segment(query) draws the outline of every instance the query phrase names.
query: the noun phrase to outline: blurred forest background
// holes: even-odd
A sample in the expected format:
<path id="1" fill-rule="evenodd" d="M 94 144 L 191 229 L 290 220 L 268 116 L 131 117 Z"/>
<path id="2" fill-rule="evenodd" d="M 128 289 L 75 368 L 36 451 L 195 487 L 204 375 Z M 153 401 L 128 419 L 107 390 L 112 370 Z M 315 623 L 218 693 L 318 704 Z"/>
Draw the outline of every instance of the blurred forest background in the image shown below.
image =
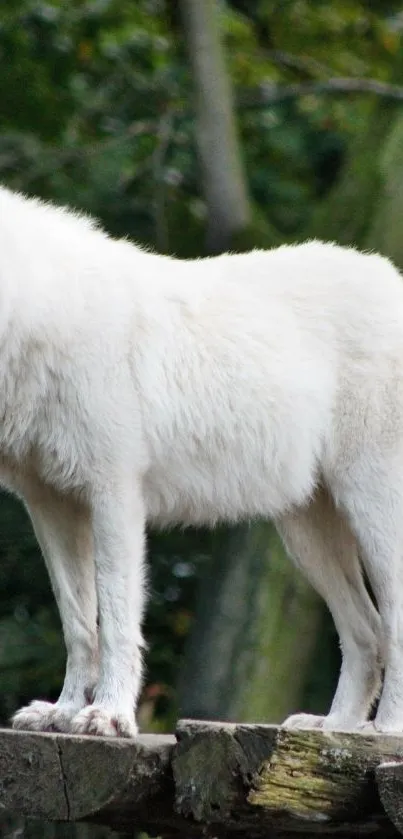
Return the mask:
<path id="1" fill-rule="evenodd" d="M 0 17 L 0 180 L 12 187 L 79 208 L 100 217 L 108 231 L 183 257 L 290 242 L 314 236 L 381 250 L 403 269 L 403 3 L 379 0 L 135 0 L 1 0 Z M 337 641 L 327 610 L 290 564 L 271 525 L 258 523 L 229 530 L 149 533 L 150 599 L 145 632 L 150 647 L 140 713 L 142 729 L 170 731 L 177 715 L 273 722 L 296 710 L 327 711 L 339 665 Z M 0 722 L 5 723 L 13 710 L 33 697 L 56 698 L 63 680 L 64 652 L 59 621 L 46 573 L 25 511 L 15 500 L 4 494 L 0 498 Z"/>

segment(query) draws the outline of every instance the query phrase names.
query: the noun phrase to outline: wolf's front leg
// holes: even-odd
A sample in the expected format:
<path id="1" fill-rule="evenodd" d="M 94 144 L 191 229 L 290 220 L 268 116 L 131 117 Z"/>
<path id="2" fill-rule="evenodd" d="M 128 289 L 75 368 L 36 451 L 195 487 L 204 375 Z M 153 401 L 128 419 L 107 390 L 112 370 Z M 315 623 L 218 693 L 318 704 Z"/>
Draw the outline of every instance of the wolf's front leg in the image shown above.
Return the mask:
<path id="1" fill-rule="evenodd" d="M 25 498 L 37 538 L 43 553 L 61 616 L 67 652 L 67 664 L 63 689 L 57 702 L 53 703 L 37 700 L 17 712 L 13 719 L 13 727 L 28 730 L 69 731 L 73 717 L 90 701 L 98 678 L 97 611 L 91 523 L 87 509 L 72 499 L 61 495 L 46 486 L 28 486 Z"/>
<path id="2" fill-rule="evenodd" d="M 95 492 L 92 501 L 92 512 L 99 619 L 99 637 L 100 663 L 99 678 L 92 704 L 80 711 L 73 720 L 71 730 L 75 733 L 108 736 L 134 737 L 137 732 L 135 713 L 142 672 L 142 643 L 141 627 L 144 599 L 144 541 L 145 519 L 140 485 L 134 485 L 131 474 L 127 480 L 114 481 L 110 478 L 108 486 L 103 493 Z"/>

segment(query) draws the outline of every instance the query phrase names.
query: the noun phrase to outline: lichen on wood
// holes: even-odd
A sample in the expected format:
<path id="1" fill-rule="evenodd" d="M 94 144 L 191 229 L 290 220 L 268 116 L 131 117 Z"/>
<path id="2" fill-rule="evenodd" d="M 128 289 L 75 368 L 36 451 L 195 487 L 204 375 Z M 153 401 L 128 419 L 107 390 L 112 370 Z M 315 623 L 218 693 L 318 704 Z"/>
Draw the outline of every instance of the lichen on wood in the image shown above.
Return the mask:
<path id="1" fill-rule="evenodd" d="M 317 821 L 340 820 L 347 815 L 350 819 L 358 816 L 371 807 L 372 792 L 371 779 L 375 768 L 385 756 L 403 754 L 403 744 L 400 738 L 366 737 L 362 735 L 313 731 L 296 731 L 283 729 L 278 731 L 275 747 L 268 761 L 264 763 L 247 799 L 255 806 L 284 810 L 295 817 L 308 818 Z"/>

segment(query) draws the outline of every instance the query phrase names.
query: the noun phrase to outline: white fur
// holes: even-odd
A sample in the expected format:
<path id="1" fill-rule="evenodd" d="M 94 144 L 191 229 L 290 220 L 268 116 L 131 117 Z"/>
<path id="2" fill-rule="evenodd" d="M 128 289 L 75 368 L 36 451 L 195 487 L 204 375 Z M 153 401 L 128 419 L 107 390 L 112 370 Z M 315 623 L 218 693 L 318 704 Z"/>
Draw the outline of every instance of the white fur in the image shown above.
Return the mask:
<path id="1" fill-rule="evenodd" d="M 400 275 L 386 259 L 318 242 L 269 251 L 183 262 L 145 252 L 126 241 L 113 241 L 87 219 L 0 189 L 0 476 L 3 484 L 20 495 L 28 508 L 45 557 L 63 623 L 68 658 L 64 688 L 56 705 L 37 701 L 15 714 L 15 727 L 129 736 L 136 733 L 134 710 L 141 680 L 141 624 L 144 602 L 144 533 L 146 520 L 155 525 L 213 523 L 262 516 L 274 519 L 292 556 L 330 607 L 342 641 L 343 667 L 330 715 L 326 718 L 292 717 L 286 724 L 350 728 L 365 723 L 385 666 L 385 679 L 375 724 L 380 730 L 403 729 L 403 290 Z M 373 606 L 363 582 L 361 561 L 372 584 L 380 612 Z"/>

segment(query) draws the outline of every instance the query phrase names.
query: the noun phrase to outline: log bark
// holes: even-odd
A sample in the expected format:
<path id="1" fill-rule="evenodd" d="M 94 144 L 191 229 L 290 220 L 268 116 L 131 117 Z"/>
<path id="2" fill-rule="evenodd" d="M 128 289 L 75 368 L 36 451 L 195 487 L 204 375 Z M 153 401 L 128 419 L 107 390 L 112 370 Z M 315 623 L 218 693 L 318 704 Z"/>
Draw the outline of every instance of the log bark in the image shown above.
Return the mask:
<path id="1" fill-rule="evenodd" d="M 362 835 L 385 839 L 403 835 L 403 737 L 314 731 L 290 731 L 272 726 L 181 721 L 176 736 L 142 735 L 135 741 L 111 740 L 50 734 L 31 734 L 6 730 L 0 731 L 0 807 L 3 817 L 9 813 L 50 822 L 98 823 L 128 834 L 144 830 L 163 839 L 202 837 L 265 839 L 299 839 L 303 836 L 337 836 L 341 839 Z"/>
<path id="2" fill-rule="evenodd" d="M 226 726 L 186 722 L 178 727 L 178 746 L 174 754 L 174 772 L 177 806 L 181 813 L 202 823 L 214 825 L 215 835 L 246 835 L 250 837 L 318 835 L 337 835 L 344 838 L 365 834 L 385 838 L 399 835 L 380 802 L 375 777 L 375 768 L 390 756 L 403 756 L 403 739 L 398 737 L 365 737 L 359 734 L 328 733 L 317 731 L 289 731 L 271 726 Z M 202 769 L 209 763 L 208 778 Z"/>
<path id="3" fill-rule="evenodd" d="M 380 765 L 376 771 L 376 776 L 379 790 L 380 798 L 387 814 L 392 822 L 398 830 L 399 834 L 403 835 L 403 762 L 396 762 L 392 761 Z"/>

